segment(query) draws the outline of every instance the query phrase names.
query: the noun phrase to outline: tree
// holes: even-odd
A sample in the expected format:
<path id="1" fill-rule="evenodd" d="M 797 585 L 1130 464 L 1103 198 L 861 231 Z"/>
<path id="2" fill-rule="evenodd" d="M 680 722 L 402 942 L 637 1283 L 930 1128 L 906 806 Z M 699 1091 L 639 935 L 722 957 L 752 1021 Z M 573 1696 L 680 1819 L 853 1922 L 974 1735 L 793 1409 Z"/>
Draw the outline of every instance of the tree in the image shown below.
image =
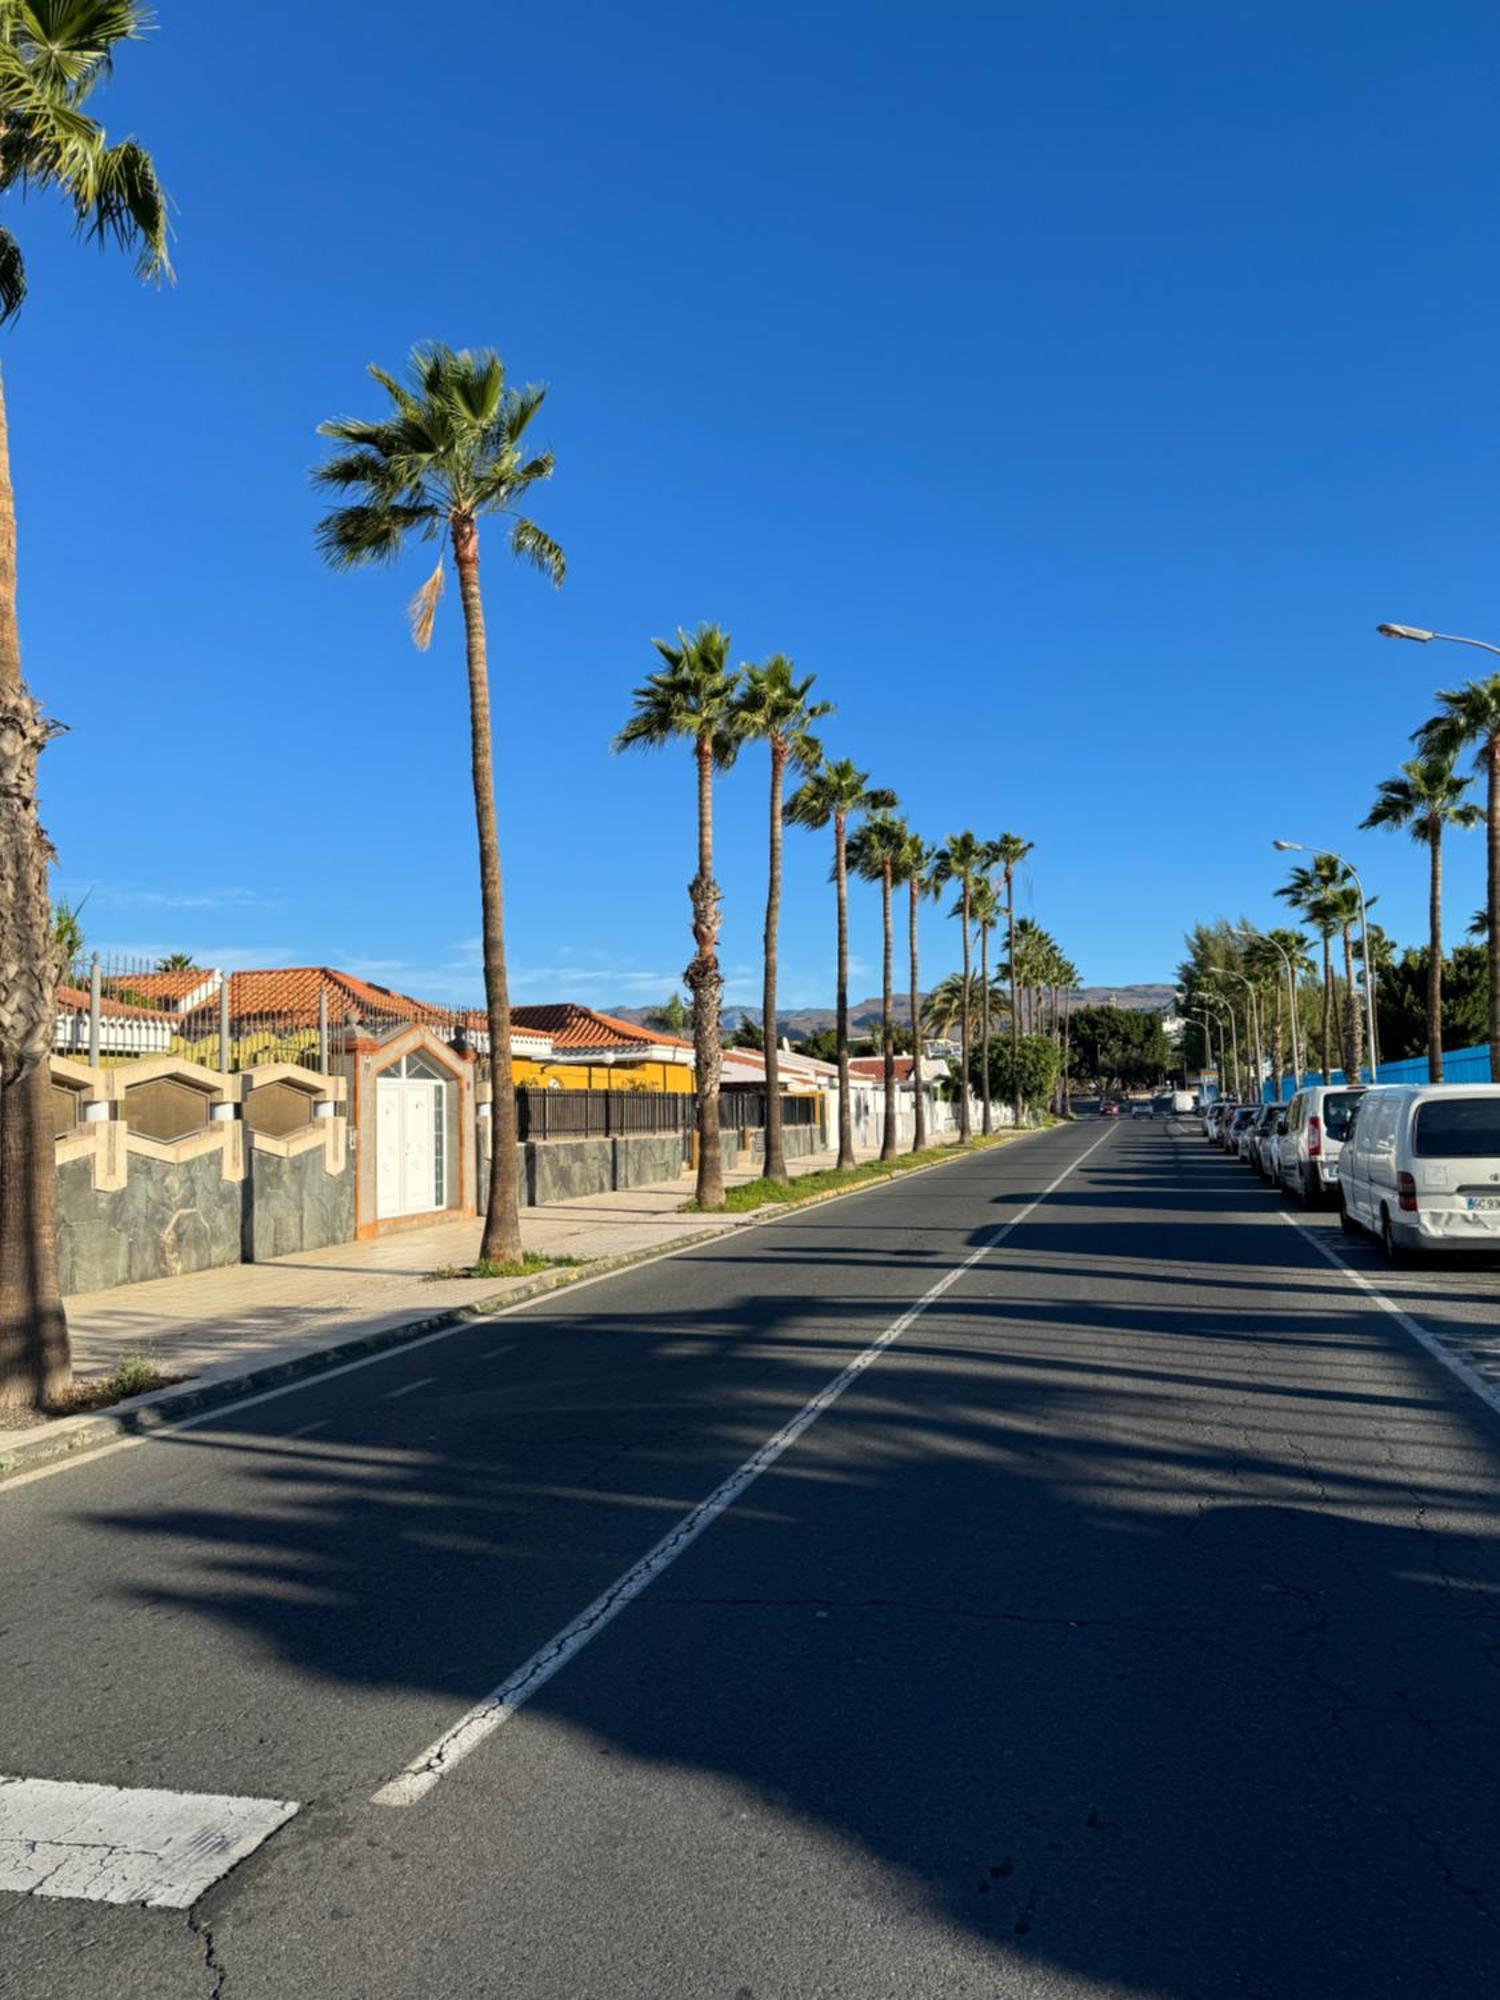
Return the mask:
<path id="1" fill-rule="evenodd" d="M 643 1024 L 660 1032 L 680 1037 L 691 1024 L 691 1015 L 680 995 L 675 992 L 662 1005 L 646 1011 Z"/>
<path id="2" fill-rule="evenodd" d="M 1429 924 L 1427 1034 L 1429 1082 L 1443 1081 L 1442 1004 L 1442 843 L 1445 826 L 1452 825 L 1469 830 L 1483 821 L 1480 807 L 1465 798 L 1471 781 L 1455 774 L 1453 757 L 1431 755 L 1404 762 L 1399 775 L 1380 783 L 1375 804 L 1361 824 L 1365 827 L 1407 828 L 1413 839 L 1426 846 L 1429 854 Z"/>
<path id="3" fill-rule="evenodd" d="M 893 869 L 893 879 L 908 889 L 909 1001 L 913 1063 L 914 1118 L 913 1152 L 922 1152 L 926 1142 L 926 1109 L 922 1074 L 921 1003 L 919 964 L 918 916 L 920 901 L 937 893 L 933 878 L 935 850 L 913 832 L 907 832 Z"/>
<path id="4" fill-rule="evenodd" d="M 1005 884 L 1005 912 L 1008 926 L 1007 953 L 1011 969 L 1010 992 L 1011 1019 L 1010 1030 L 1013 1049 L 1020 1039 L 1020 1022 L 1017 1004 L 1015 969 L 1016 964 L 1014 874 L 1016 868 L 1033 849 L 1034 844 L 1006 831 L 995 845 Z M 1017 1125 L 1020 1121 L 1019 1098 L 1013 1098 L 1013 1109 Z"/>
<path id="5" fill-rule="evenodd" d="M 763 1020 L 768 1028 L 765 1043 L 767 1097 L 764 1178 L 785 1183 L 788 1178 L 784 1149 L 776 1030 L 779 920 L 782 886 L 782 848 L 785 774 L 789 765 L 801 774 L 817 768 L 822 746 L 811 733 L 812 724 L 833 713 L 831 703 L 808 701 L 814 675 L 797 681 L 792 661 L 777 653 L 760 666 L 747 666 L 734 717 L 736 732 L 746 740 L 764 740 L 769 748 L 770 794 L 768 891 L 763 939 Z"/>
<path id="6" fill-rule="evenodd" d="M 1053 1093 L 1060 1073 L 1061 1059 L 1059 1045 L 1050 1034 L 1031 1033 L 1014 1042 L 997 1038 L 974 1051 L 975 1076 L 970 1080 L 981 1085 L 987 1073 L 989 1086 L 995 1095 L 1026 1107 L 1040 1104 Z"/>
<path id="7" fill-rule="evenodd" d="M 772 1038 L 773 1046 L 768 1049 L 765 1034 L 759 1025 L 747 1019 L 742 1019 L 740 1023 L 725 1039 L 725 1046 L 748 1051 L 774 1053 L 774 1037 Z M 767 1073 L 769 1079 L 771 1066 L 768 1060 Z M 768 1098 L 768 1133 L 770 1112 Z"/>
<path id="8" fill-rule="evenodd" d="M 75 905 L 65 897 L 58 899 L 52 907 L 51 934 L 57 955 L 56 963 L 64 976 L 82 960 L 85 948 L 85 938 L 81 921 L 82 901 Z"/>
<path id="9" fill-rule="evenodd" d="M 1164 1075 L 1171 1057 L 1161 1014 L 1156 1012 L 1107 1006 L 1077 1009 L 1070 1014 L 1071 1042 L 1083 1073 L 1094 1078 L 1105 1092 L 1115 1083 L 1125 1085 L 1154 1083 Z"/>
<path id="10" fill-rule="evenodd" d="M 1491 1081 L 1500 1081 L 1500 673 L 1438 694 L 1439 712 L 1415 733 L 1414 740 L 1423 756 L 1445 758 L 1452 764 L 1465 749 L 1475 749 L 1476 764 L 1486 778 L 1487 901 L 1485 909 L 1489 963 L 1489 1010 L 1488 1031 Z"/>
<path id="11" fill-rule="evenodd" d="M 847 886 L 846 835 L 848 820 L 854 814 L 894 811 L 898 803 L 895 793 L 868 785 L 868 773 L 859 771 L 849 759 L 832 762 L 824 758 L 798 789 L 787 806 L 787 817 L 795 824 L 814 831 L 832 825 L 834 838 L 833 877 L 836 891 L 837 921 L 836 1055 L 839 1073 L 839 1128 L 837 1168 L 854 1167 L 849 1054 Z"/>
<path id="12" fill-rule="evenodd" d="M 1299 911 L 1320 936 L 1322 947 L 1321 1033 L 1320 1046 L 1322 1076 L 1325 1084 L 1330 1081 L 1332 1032 L 1333 980 L 1331 957 L 1331 940 L 1339 926 L 1335 909 L 1330 898 L 1344 876 L 1343 865 L 1332 855 L 1317 854 L 1311 866 L 1300 865 L 1292 867 L 1287 882 L 1273 893 Z"/>
<path id="13" fill-rule="evenodd" d="M 901 858 L 909 835 L 903 822 L 887 811 L 870 815 L 848 840 L 848 863 L 862 879 L 881 883 L 883 940 L 881 1049 L 883 1058 L 884 1110 L 880 1159 L 893 1159 L 897 1150 L 897 1118 L 893 1008 L 893 921 L 892 894 L 896 868 Z"/>
<path id="14" fill-rule="evenodd" d="M 697 1206 L 706 1209 L 722 1208 L 725 1199 L 720 1137 L 721 1005 L 723 982 L 716 949 L 721 920 L 721 894 L 713 872 L 713 773 L 732 764 L 738 744 L 735 716 L 740 675 L 727 667 L 731 637 L 715 625 L 702 624 L 692 636 L 679 628 L 676 644 L 658 639 L 652 642 L 665 665 L 634 691 L 635 712 L 615 740 L 615 749 L 660 748 L 673 740 L 686 739 L 692 743 L 697 779 L 697 871 L 689 887 L 696 954 L 683 975 L 692 1000 L 698 1123 Z"/>
<path id="15" fill-rule="evenodd" d="M 158 960 L 157 970 L 162 972 L 191 971 L 197 969 L 191 954 L 176 952 Z"/>
<path id="16" fill-rule="evenodd" d="M 989 966 L 989 937 L 1002 911 L 993 883 L 986 873 L 975 883 L 972 894 L 972 915 L 978 931 L 980 951 L 979 1021 L 981 1050 L 987 1049 L 990 1041 L 990 1006 L 991 986 Z M 989 1065 L 983 1061 L 980 1065 L 982 1093 L 981 1131 L 987 1137 L 993 1130 L 992 1101 Z M 986 868 L 994 865 L 996 850 L 988 844 L 984 850 Z"/>
<path id="17" fill-rule="evenodd" d="M 71 1376 L 67 1324 L 58 1284 L 55 1168 L 49 1060 L 54 1037 L 59 957 L 47 887 L 52 849 L 37 816 L 37 758 L 59 726 L 46 719 L 22 678 L 17 605 L 16 520 L 4 395 L 0 388 L 0 967 L 0 1386 L 0 1402 L 46 1406 L 66 1388 Z M 118 48 L 144 34 L 150 17 L 134 0 L 0 0 L 0 192 L 17 196 L 53 189 L 71 209 L 78 235 L 135 252 L 137 273 L 149 280 L 169 276 L 166 205 L 150 156 L 132 139 L 113 145 L 86 107 L 95 89 L 108 79 Z M 19 242 L 0 227 L 0 324 L 15 317 L 26 295 L 25 265 Z"/>
<path id="18" fill-rule="evenodd" d="M 961 1143 L 972 1138 L 972 1122 L 967 1082 L 970 1072 L 971 1038 L 971 938 L 972 900 L 974 888 L 987 865 L 985 846 L 972 831 L 966 830 L 958 834 L 951 834 L 935 860 L 934 880 L 940 887 L 954 882 L 961 890 L 955 911 L 962 923 L 962 975 L 963 1003 L 959 1016 L 961 1040 L 961 1075 L 965 1082 L 959 1093 L 959 1132 Z"/>
<path id="19" fill-rule="evenodd" d="M 470 719 L 470 762 L 477 831 L 491 1087 L 492 1169 L 479 1259 L 517 1263 L 522 1256 L 519 1214 L 517 1119 L 512 1067 L 501 866 L 494 786 L 490 691 L 485 615 L 479 575 L 481 518 L 496 515 L 508 521 L 509 551 L 560 586 L 565 572 L 564 552 L 537 525 L 516 510 L 531 487 L 551 477 L 555 464 L 550 451 L 531 453 L 526 434 L 545 398 L 543 386 L 510 387 L 499 355 L 493 350 L 462 350 L 434 343 L 412 349 L 405 383 L 371 364 L 367 372 L 387 395 L 390 410 L 376 419 L 338 418 L 318 427 L 338 448 L 313 474 L 320 488 L 346 496 L 325 515 L 317 529 L 318 550 L 337 571 L 398 560 L 410 538 L 439 543 L 439 562 L 410 603 L 412 637 L 419 651 L 429 647 L 444 579 L 444 543 L 451 547 L 464 616 Z"/>

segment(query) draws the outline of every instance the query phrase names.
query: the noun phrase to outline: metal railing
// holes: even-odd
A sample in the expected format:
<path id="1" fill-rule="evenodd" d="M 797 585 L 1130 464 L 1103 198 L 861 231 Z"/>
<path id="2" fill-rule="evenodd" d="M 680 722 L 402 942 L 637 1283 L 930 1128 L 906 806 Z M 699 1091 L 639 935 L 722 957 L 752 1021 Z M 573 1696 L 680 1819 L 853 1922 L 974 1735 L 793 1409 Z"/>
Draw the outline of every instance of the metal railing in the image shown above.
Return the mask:
<path id="1" fill-rule="evenodd" d="M 685 1133 L 695 1129 L 697 1100 L 689 1093 L 623 1092 L 522 1087 L 517 1089 L 518 1138 L 535 1140 Z"/>
<path id="2" fill-rule="evenodd" d="M 740 1131 L 763 1129 L 766 1122 L 767 1096 L 764 1091 L 733 1089 L 722 1093 L 720 1099 L 720 1125 L 723 1130 Z M 817 1122 L 817 1103 L 813 1098 L 784 1096 L 781 1100 L 781 1116 L 784 1129 L 814 1126 Z"/>

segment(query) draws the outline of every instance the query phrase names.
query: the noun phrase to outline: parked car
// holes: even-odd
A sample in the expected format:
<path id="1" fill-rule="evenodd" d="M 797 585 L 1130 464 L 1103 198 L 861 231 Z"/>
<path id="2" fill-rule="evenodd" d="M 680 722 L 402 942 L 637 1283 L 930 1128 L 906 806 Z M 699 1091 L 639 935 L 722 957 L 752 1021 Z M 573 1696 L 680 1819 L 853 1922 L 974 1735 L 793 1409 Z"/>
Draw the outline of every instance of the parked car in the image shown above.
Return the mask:
<path id="1" fill-rule="evenodd" d="M 1279 1179 L 1279 1163 L 1278 1159 L 1279 1131 L 1284 1122 L 1285 1107 L 1280 1102 L 1265 1105 L 1258 1111 L 1251 1127 L 1247 1152 L 1250 1162 L 1266 1180 Z"/>
<path id="2" fill-rule="evenodd" d="M 1225 1151 L 1238 1158 L 1246 1158 L 1246 1146 L 1251 1126 L 1259 1114 L 1258 1107 L 1251 1105 L 1238 1106 L 1227 1124 L 1223 1143 Z"/>
<path id="3" fill-rule="evenodd" d="M 1130 1115 L 1133 1120 L 1141 1118 L 1150 1119 L 1154 1118 L 1154 1108 L 1151 1103 L 1143 1102 L 1133 1102 L 1130 1108 Z"/>
<path id="4" fill-rule="evenodd" d="M 1319 1085 L 1300 1088 L 1287 1105 L 1287 1129 L 1279 1144 L 1279 1166 L 1282 1185 L 1308 1209 L 1336 1199 L 1340 1155 L 1354 1109 L 1367 1086 Z"/>
<path id="5" fill-rule="evenodd" d="M 1117 1101 L 1105 1099 L 1100 1104 L 1100 1115 L 1108 1117 L 1119 1117 L 1121 1113 L 1121 1107 Z"/>
<path id="6" fill-rule="evenodd" d="M 1339 1162 L 1339 1196 L 1342 1225 L 1351 1233 L 1364 1229 L 1379 1237 L 1391 1261 L 1416 1250 L 1446 1251 L 1484 1249 L 1500 1251 L 1500 1084 L 1379 1086 L 1366 1091 Z"/>
<path id="7" fill-rule="evenodd" d="M 1208 1108 L 1205 1118 L 1205 1135 L 1211 1144 L 1221 1144 L 1225 1122 L 1237 1107 L 1232 1100 L 1220 1099 L 1214 1101 Z"/>

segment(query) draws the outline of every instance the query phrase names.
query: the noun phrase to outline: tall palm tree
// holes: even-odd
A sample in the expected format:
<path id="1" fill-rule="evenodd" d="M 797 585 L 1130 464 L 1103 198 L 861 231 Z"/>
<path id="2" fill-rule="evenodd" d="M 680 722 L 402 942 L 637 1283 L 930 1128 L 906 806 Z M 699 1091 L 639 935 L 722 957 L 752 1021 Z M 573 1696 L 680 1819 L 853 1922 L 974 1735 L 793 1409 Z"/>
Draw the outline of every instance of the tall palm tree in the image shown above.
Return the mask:
<path id="1" fill-rule="evenodd" d="M 546 395 L 542 386 L 510 387 L 499 354 L 432 343 L 412 349 L 405 383 L 371 364 L 367 372 L 388 397 L 389 409 L 376 419 L 337 418 L 318 427 L 338 448 L 312 475 L 322 489 L 349 496 L 331 509 L 317 526 L 318 549 L 333 568 L 344 570 L 398 559 L 409 538 L 439 543 L 438 563 L 409 606 L 413 640 L 420 651 L 429 647 L 444 579 L 444 545 L 451 547 L 464 617 L 470 720 L 470 763 L 477 829 L 491 1091 L 492 1167 L 479 1259 L 513 1263 L 521 1259 L 516 1103 L 513 1082 L 501 867 L 494 788 L 490 689 L 485 616 L 479 575 L 481 519 L 490 515 L 505 518 L 510 552 L 561 586 L 566 563 L 559 545 L 516 509 L 531 487 L 551 477 L 555 462 L 550 451 L 531 452 L 526 434 Z"/>
<path id="2" fill-rule="evenodd" d="M 1360 922 L 1361 908 L 1359 893 L 1353 882 L 1346 880 L 1328 891 L 1322 900 L 1322 905 L 1342 936 L 1345 984 L 1344 1069 L 1346 1082 L 1361 1081 L 1363 1058 L 1363 1016 L 1355 979 L 1354 927 Z"/>
<path id="3" fill-rule="evenodd" d="M 1001 835 L 996 845 L 998 860 L 1003 872 L 1008 933 L 1007 950 L 1011 968 L 1011 1035 L 1015 1084 L 1013 1096 L 1013 1112 L 1015 1123 L 1019 1126 L 1021 1114 L 1021 1098 L 1019 1084 L 1019 1055 L 1020 1021 L 1016 1003 L 1015 964 L 1015 909 L 1014 880 L 1015 870 L 1033 849 L 1035 844 L 1007 831 Z"/>
<path id="4" fill-rule="evenodd" d="M 1273 893 L 1299 911 L 1320 937 L 1322 949 L 1321 1023 L 1320 1046 L 1322 1076 L 1325 1084 L 1330 1082 L 1332 1037 L 1333 984 L 1331 940 L 1339 925 L 1328 899 L 1338 885 L 1343 872 L 1342 866 L 1332 855 L 1314 855 L 1312 864 L 1292 867 L 1287 882 Z"/>
<path id="5" fill-rule="evenodd" d="M 935 852 L 917 833 L 908 832 L 895 862 L 893 876 L 896 883 L 904 883 L 908 891 L 910 1012 L 913 1046 L 914 1132 L 912 1151 L 921 1152 L 926 1144 L 926 1110 L 922 1073 L 922 1021 L 919 970 L 918 915 L 921 898 L 937 894 L 932 878 Z"/>
<path id="6" fill-rule="evenodd" d="M 16 524 L 4 394 L 0 387 L 0 968 L 0 1363 L 0 1403 L 49 1404 L 68 1384 L 71 1372 L 67 1325 L 58 1284 L 55 1167 L 49 1062 L 54 1034 L 59 953 L 52 931 L 47 875 L 53 851 L 36 815 L 37 758 L 57 727 L 45 719 L 22 677 L 17 609 Z M 73 212 L 79 234 L 132 251 L 143 279 L 169 277 L 166 205 L 150 156 L 133 140 L 112 144 L 87 107 L 122 45 L 141 38 L 150 23 L 147 9 L 128 0 L 0 0 L 0 193 L 16 197 L 52 189 Z M 12 231 L 0 227 L 0 324 L 17 314 L 28 289 L 22 250 Z"/>
<path id="7" fill-rule="evenodd" d="M 882 1038 L 883 1078 L 885 1091 L 881 1159 L 895 1158 L 897 1150 L 897 1121 L 893 1005 L 893 926 L 892 893 L 895 874 L 909 837 L 905 824 L 888 812 L 878 812 L 869 816 L 847 841 L 847 863 L 862 879 L 880 882 L 882 899 L 883 949 L 882 972 Z"/>
<path id="8" fill-rule="evenodd" d="M 851 815 L 894 811 L 899 801 L 892 791 L 868 786 L 868 773 L 859 771 L 848 758 L 834 763 L 824 758 L 788 801 L 787 816 L 794 824 L 816 831 L 832 824 L 834 838 L 833 879 L 836 887 L 837 925 L 836 1050 L 839 1079 L 839 1136 L 837 1166 L 841 1169 L 855 1165 L 849 1068 L 847 877 L 846 840 L 848 822 Z"/>
<path id="9" fill-rule="evenodd" d="M 1491 1081 L 1500 1081 L 1500 673 L 1437 694 L 1440 711 L 1416 732 L 1414 739 L 1423 756 L 1445 757 L 1454 762 L 1463 750 L 1474 748 L 1477 765 L 1486 778 L 1487 901 L 1486 910 L 1489 969 L 1489 1033 Z"/>
<path id="10" fill-rule="evenodd" d="M 972 916 L 978 932 L 980 955 L 980 974 L 981 1132 L 988 1137 L 993 1128 L 990 1065 L 990 1002 L 989 941 L 990 935 L 1001 914 L 1000 901 L 993 882 L 985 874 L 975 883 L 972 895 Z M 995 852 L 993 846 L 985 846 L 986 866 L 994 866 Z"/>
<path id="11" fill-rule="evenodd" d="M 808 700 L 814 676 L 797 681 L 792 661 L 777 653 L 760 666 L 747 666 L 733 721 L 740 737 L 765 741 L 769 747 L 770 774 L 769 864 L 763 964 L 763 1018 L 767 1100 L 764 1169 L 767 1180 L 787 1181 L 779 1087 L 779 1057 L 777 1027 L 778 932 L 782 884 L 782 847 L 785 775 L 789 765 L 802 774 L 815 768 L 822 753 L 820 744 L 811 732 L 812 724 L 833 713 L 833 704 Z"/>
<path id="12" fill-rule="evenodd" d="M 679 629 L 676 644 L 658 639 L 652 642 L 665 665 L 634 691 L 635 712 L 615 740 L 615 749 L 658 748 L 683 737 L 692 742 L 697 778 L 698 869 L 689 887 L 696 954 L 683 975 L 692 1000 L 699 1143 L 695 1200 L 701 1209 L 722 1208 L 725 1199 L 720 1137 L 721 1005 L 723 982 L 716 948 L 722 916 L 720 890 L 713 873 L 713 772 L 731 765 L 737 749 L 736 706 L 740 675 L 728 667 L 730 636 L 715 625 L 702 624 L 692 636 Z"/>
<path id="13" fill-rule="evenodd" d="M 1246 956 L 1264 976 L 1273 996 L 1272 1065 L 1279 1093 L 1284 1072 L 1283 1053 L 1283 1000 L 1284 994 L 1291 1009 L 1297 1009 L 1300 998 L 1300 981 L 1303 974 L 1314 969 L 1308 950 L 1308 942 L 1302 932 L 1281 926 L 1247 944 Z M 1286 993 L 1285 970 L 1289 962 L 1292 972 L 1291 991 Z M 1294 1087 L 1300 1087 L 1304 1078 L 1299 1073 L 1294 1080 Z M 1285 1023 L 1290 1029 L 1291 1021 L 1288 1016 Z"/>
<path id="14" fill-rule="evenodd" d="M 1442 843 L 1445 826 L 1451 825 L 1470 830 L 1485 817 L 1478 805 L 1465 798 L 1472 780 L 1456 775 L 1452 756 L 1429 755 L 1404 762 L 1399 775 L 1381 782 L 1374 806 L 1361 824 L 1365 827 L 1407 828 L 1413 839 L 1428 846 L 1429 864 L 1428 1068 L 1430 1082 L 1442 1083 L 1444 1074 L 1442 1035 Z"/>
<path id="15" fill-rule="evenodd" d="M 960 917 L 962 934 L 962 983 L 964 1003 L 960 1016 L 962 1077 L 959 1095 L 959 1133 L 962 1143 L 972 1138 L 972 1120 L 970 1108 L 971 1009 L 971 931 L 973 890 L 988 865 L 985 844 L 970 830 L 950 835 L 936 857 L 933 880 L 941 887 L 954 882 L 961 890 L 955 912 Z"/>

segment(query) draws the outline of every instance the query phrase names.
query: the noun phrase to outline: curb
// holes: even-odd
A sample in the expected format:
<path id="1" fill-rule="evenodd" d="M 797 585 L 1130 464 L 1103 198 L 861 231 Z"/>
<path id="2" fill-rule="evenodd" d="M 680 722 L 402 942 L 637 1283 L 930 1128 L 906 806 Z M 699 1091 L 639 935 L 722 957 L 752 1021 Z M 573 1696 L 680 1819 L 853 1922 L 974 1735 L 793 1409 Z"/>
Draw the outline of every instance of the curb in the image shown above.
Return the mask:
<path id="1" fill-rule="evenodd" d="M 474 1320 L 499 1317 L 552 1292 L 587 1285 L 622 1270 L 672 1257 L 744 1229 L 760 1226 L 826 1203 L 873 1192 L 895 1182 L 948 1167 L 973 1153 L 955 1148 L 952 1157 L 880 1176 L 851 1187 L 820 1191 L 800 1201 L 767 1203 L 657 1248 L 621 1252 L 537 1274 L 496 1297 L 421 1315 L 367 1335 L 357 1336 L 198 1386 L 152 1391 L 97 1414 L 62 1420 L 0 1453 L 0 1493 L 10 1477 L 101 1447 L 146 1436 L 253 1393 L 317 1375 L 344 1364 Z M 1057 1128 L 1048 1126 L 999 1136 L 989 1150 Z"/>

